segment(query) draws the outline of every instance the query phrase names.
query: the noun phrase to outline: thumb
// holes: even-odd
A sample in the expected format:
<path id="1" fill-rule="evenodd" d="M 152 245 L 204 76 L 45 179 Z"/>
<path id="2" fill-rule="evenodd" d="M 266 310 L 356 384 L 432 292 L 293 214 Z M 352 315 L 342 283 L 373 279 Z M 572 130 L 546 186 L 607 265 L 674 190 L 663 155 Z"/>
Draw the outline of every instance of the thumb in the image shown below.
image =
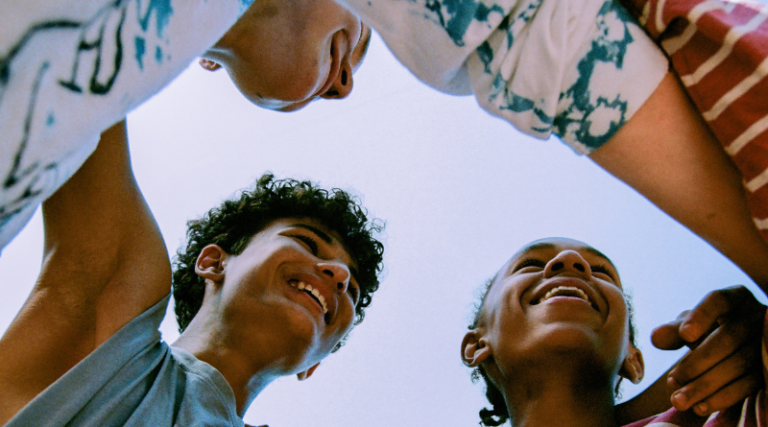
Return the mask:
<path id="1" fill-rule="evenodd" d="M 654 329 L 651 334 L 651 340 L 653 345 L 658 348 L 664 350 L 676 350 L 686 345 L 686 341 L 680 336 L 679 330 L 683 320 L 679 319 L 662 325 Z"/>

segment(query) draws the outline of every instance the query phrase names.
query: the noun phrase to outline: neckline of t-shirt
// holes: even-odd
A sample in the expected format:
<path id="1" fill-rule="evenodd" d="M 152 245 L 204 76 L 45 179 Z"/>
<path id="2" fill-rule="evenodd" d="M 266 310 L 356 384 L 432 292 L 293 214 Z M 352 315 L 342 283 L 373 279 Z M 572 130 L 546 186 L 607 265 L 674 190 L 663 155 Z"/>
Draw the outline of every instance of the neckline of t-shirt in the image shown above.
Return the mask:
<path id="1" fill-rule="evenodd" d="M 237 415 L 236 405 L 236 401 L 233 390 L 222 374 L 214 367 L 206 362 L 199 359 L 189 352 L 181 348 L 170 346 L 173 356 L 181 362 L 185 369 L 197 375 L 204 380 L 210 380 L 213 384 L 215 392 L 220 395 L 222 402 L 229 410 L 230 416 L 233 421 L 241 422 L 243 420 Z"/>

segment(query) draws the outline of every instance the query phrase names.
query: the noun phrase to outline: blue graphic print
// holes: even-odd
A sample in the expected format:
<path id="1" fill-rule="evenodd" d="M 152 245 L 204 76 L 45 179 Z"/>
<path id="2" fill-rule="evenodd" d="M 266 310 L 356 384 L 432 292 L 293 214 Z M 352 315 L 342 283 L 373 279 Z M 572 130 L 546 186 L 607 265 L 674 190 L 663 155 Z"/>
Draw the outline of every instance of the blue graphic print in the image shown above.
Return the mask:
<path id="1" fill-rule="evenodd" d="M 510 53 L 518 35 L 527 33 L 528 27 L 541 7 L 544 0 L 521 0 L 509 3 L 514 10 L 506 10 L 492 1 L 464 0 L 424 0 L 425 18 L 441 26 L 456 46 L 462 47 L 479 41 L 466 39 L 468 34 L 475 38 L 484 36 L 469 28 L 481 28 L 483 23 L 488 30 L 474 52 L 482 67 L 482 72 L 491 77 L 488 92 L 480 94 L 501 112 L 511 112 L 517 114 L 529 114 L 533 116 L 524 132 L 545 136 L 553 132 L 563 139 L 580 144 L 589 152 L 599 147 L 609 140 L 627 120 L 628 101 L 617 93 L 608 98 L 593 91 L 601 83 L 596 80 L 595 68 L 603 64 L 608 64 L 616 70 L 622 70 L 628 46 L 634 42 L 628 26 L 636 24 L 630 14 L 616 0 L 606 0 L 600 8 L 595 20 L 591 43 L 577 63 L 575 75 L 565 76 L 574 79 L 553 99 L 532 99 L 512 90 L 511 80 L 516 72 L 507 68 L 501 71 L 501 64 Z M 565 82 L 553 81 L 557 86 Z M 498 33 L 505 35 L 499 40 Z"/>
<path id="2" fill-rule="evenodd" d="M 512 89 L 516 71 L 513 67 L 525 67 L 526 63 L 514 65 L 515 57 L 507 58 L 508 55 L 518 55 L 520 50 L 517 46 L 513 49 L 517 36 L 528 35 L 533 21 L 546 0 L 407 0 L 415 6 L 425 19 L 440 26 L 456 47 L 474 47 L 474 58 L 483 68 L 470 72 L 483 72 L 487 78 L 469 75 L 476 83 L 480 78 L 482 91 L 475 94 L 498 110 L 492 112 L 518 124 L 515 115 L 521 115 L 518 123 L 525 123 L 523 131 L 543 138 L 554 132 L 579 151 L 592 151 L 607 142 L 627 120 L 629 102 L 618 89 L 603 89 L 611 86 L 600 80 L 607 74 L 622 72 L 628 47 L 635 42 L 631 30 L 637 29 L 634 19 L 616 0 L 606 0 L 592 5 L 599 10 L 594 18 L 588 18 L 591 30 L 581 45 L 581 57 L 573 58 L 575 68 L 563 69 L 566 73 L 555 78 L 563 79 L 551 83 L 561 89 L 539 95 L 547 99 L 532 97 L 524 88 Z M 548 0 L 548 14 L 560 6 L 568 8 L 579 7 L 576 1 L 556 3 L 559 0 Z M 601 94 L 600 89 L 607 90 L 611 95 Z M 581 28 L 587 28 L 585 21 Z"/>
<path id="3" fill-rule="evenodd" d="M 136 52 L 135 57 L 140 69 L 143 70 L 143 58 L 146 51 L 146 43 L 143 37 L 136 36 L 134 40 L 135 50 Z"/>
<path id="4" fill-rule="evenodd" d="M 555 133 L 562 136 L 570 132 L 574 133 L 575 139 L 585 145 L 591 151 L 601 146 L 610 139 L 626 121 L 627 101 L 622 99 L 618 94 L 612 99 L 598 97 L 593 103 L 590 87 L 596 65 L 600 63 L 612 63 L 618 70 L 622 69 L 627 48 L 634 40 L 627 25 L 634 20 L 622 6 L 612 2 L 605 2 L 598 15 L 599 37 L 592 41 L 591 49 L 581 60 L 578 65 L 579 78 L 573 86 L 559 96 L 570 101 L 570 107 L 562 111 L 555 119 Z M 593 114 L 609 115 L 613 117 L 607 129 L 596 134 L 593 125 Z M 616 31 L 615 25 L 623 26 L 622 31 Z M 611 37 L 616 33 L 621 33 L 621 38 Z"/>
<path id="5" fill-rule="evenodd" d="M 456 45 L 461 46 L 465 45 L 464 37 L 467 30 L 474 21 L 485 22 L 489 22 L 489 16 L 494 12 L 499 14 L 503 17 L 506 13 L 501 7 L 495 4 L 489 7 L 482 3 L 474 0 L 426 0 L 425 6 L 428 12 L 428 17 L 443 27 Z"/>

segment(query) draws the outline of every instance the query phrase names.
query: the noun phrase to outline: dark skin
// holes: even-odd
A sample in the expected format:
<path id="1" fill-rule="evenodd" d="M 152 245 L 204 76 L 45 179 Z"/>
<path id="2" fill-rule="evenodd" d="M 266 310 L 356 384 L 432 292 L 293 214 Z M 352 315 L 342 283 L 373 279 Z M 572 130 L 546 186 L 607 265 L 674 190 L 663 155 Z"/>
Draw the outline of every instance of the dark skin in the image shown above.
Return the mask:
<path id="1" fill-rule="evenodd" d="M 691 410 L 702 416 L 730 407 L 763 386 L 762 368 L 759 358 L 763 323 L 766 307 L 758 303 L 747 289 L 741 285 L 708 293 L 694 309 L 684 311 L 673 321 L 656 328 L 650 336 L 655 347 L 665 350 L 674 350 L 687 346 L 693 350 L 687 354 L 674 366 L 642 393 L 635 398 L 617 406 L 617 415 L 622 425 L 642 418 L 649 410 L 659 413 L 669 409 L 670 403 L 679 410 Z"/>
<path id="2" fill-rule="evenodd" d="M 567 239 L 546 239 L 536 242 L 513 257 L 501 271 L 486 296 L 479 326 L 466 335 L 462 349 L 462 357 L 469 366 L 481 365 L 505 396 L 514 426 L 555 425 L 621 425 L 665 411 L 670 405 L 666 379 L 661 379 L 642 395 L 619 407 L 613 407 L 613 387 L 617 374 L 636 382 L 642 378 L 643 367 L 642 356 L 629 342 L 626 333 L 626 309 L 618 273 L 605 256 L 580 242 Z M 765 310 L 743 287 L 711 292 L 692 312 L 685 312 L 675 321 L 658 328 L 654 333 L 654 341 L 658 347 L 670 348 L 688 343 L 695 349 L 670 371 L 670 377 L 681 383 L 687 383 L 680 392 L 689 395 L 688 402 L 674 402 L 689 407 L 699 401 L 696 411 L 702 413 L 737 402 L 756 389 L 762 381 L 759 347 Z M 548 290 L 563 287 L 583 289 L 583 297 L 577 297 L 573 290 L 549 299 L 543 296 Z M 556 412 L 548 410 L 554 403 L 560 409 Z"/>

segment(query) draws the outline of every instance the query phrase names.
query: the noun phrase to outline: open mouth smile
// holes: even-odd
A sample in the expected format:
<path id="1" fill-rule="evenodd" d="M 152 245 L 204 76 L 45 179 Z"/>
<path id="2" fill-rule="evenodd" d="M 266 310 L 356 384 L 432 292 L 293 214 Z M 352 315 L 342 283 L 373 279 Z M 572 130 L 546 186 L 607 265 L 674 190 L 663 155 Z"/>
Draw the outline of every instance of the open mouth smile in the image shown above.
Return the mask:
<path id="1" fill-rule="evenodd" d="M 601 311 L 597 303 L 590 295 L 593 293 L 588 290 L 584 289 L 580 286 L 575 286 L 570 284 L 556 285 L 546 288 L 545 293 L 541 296 L 532 300 L 530 304 L 534 305 L 539 304 L 556 297 L 573 298 L 582 300 L 588 304 L 594 309 L 599 312 Z"/>
<path id="2" fill-rule="evenodd" d="M 288 281 L 289 285 L 297 289 L 306 293 L 317 302 L 321 309 L 324 315 L 328 313 L 328 307 L 324 297 L 318 290 L 311 285 L 299 280 L 292 279 Z"/>

